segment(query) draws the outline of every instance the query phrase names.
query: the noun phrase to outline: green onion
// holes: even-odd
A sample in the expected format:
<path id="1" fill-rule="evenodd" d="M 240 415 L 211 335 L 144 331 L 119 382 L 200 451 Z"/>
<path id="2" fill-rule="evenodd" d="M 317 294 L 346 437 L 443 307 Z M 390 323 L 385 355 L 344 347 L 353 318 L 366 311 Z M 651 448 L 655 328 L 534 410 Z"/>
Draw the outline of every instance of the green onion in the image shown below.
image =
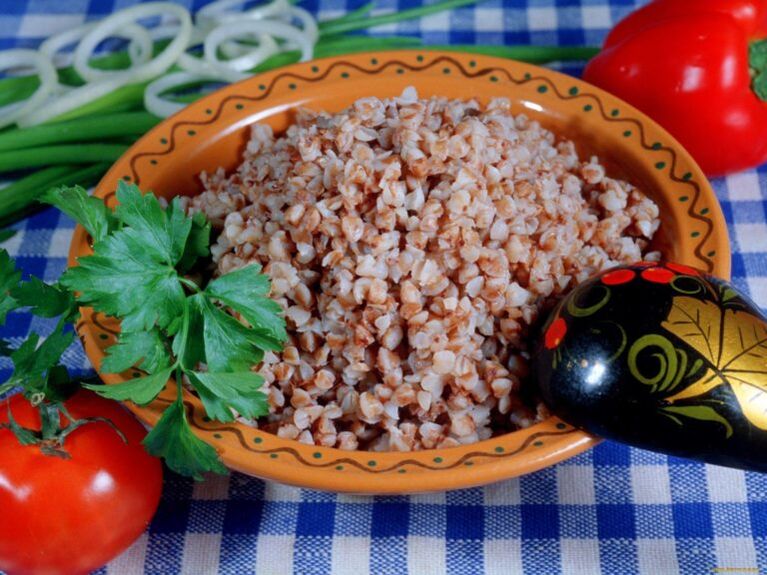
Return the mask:
<path id="1" fill-rule="evenodd" d="M 74 145 L 68 144 L 56 146 L 44 146 L 0 153 L 0 173 L 9 172 L 30 168 L 35 168 L 43 166 L 62 164 L 85 164 L 97 162 L 115 162 L 127 149 L 126 145 L 94 144 Z"/>
<path id="2" fill-rule="evenodd" d="M 469 45 L 427 45 L 422 47 L 423 50 L 453 51 L 474 53 L 511 59 L 532 63 L 546 63 L 554 61 L 570 61 L 587 60 L 593 57 L 601 50 L 597 47 L 551 46 L 491 46 Z"/>
<path id="3" fill-rule="evenodd" d="M 474 4 L 481 0 L 444 0 L 432 4 L 376 16 L 368 16 L 355 19 L 336 22 L 326 22 L 321 29 L 322 35 L 337 34 L 355 30 L 359 30 L 421 17 L 440 12 Z"/>
<path id="4" fill-rule="evenodd" d="M 369 14 L 375 6 L 375 2 L 368 2 L 362 6 L 340 17 L 334 19 L 318 22 L 318 27 L 321 32 L 326 28 L 345 23 L 351 21 L 355 21 L 363 18 L 367 18 Z"/>
<path id="5" fill-rule="evenodd" d="M 86 188 L 95 184 L 109 167 L 109 164 L 101 163 L 85 167 L 68 165 L 51 167 L 38 171 L 16 181 L 0 190 L 0 226 L 4 226 L 10 223 L 17 221 L 37 208 L 36 201 L 44 192 L 53 187 L 64 185 L 81 185 Z"/>
<path id="6" fill-rule="evenodd" d="M 122 136 L 134 136 L 141 135 L 159 123 L 160 119 L 146 112 L 133 112 L 100 116 L 96 116 L 20 129 L 13 129 L 0 133 L 0 151 L 15 150 L 37 146 L 79 141 L 84 142 Z"/>

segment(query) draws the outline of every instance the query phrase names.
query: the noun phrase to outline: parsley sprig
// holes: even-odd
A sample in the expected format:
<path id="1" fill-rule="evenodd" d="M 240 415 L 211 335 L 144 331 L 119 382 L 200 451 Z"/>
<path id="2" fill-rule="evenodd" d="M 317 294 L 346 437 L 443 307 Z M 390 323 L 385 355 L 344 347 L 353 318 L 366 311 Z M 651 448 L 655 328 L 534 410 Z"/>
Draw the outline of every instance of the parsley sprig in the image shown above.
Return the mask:
<path id="1" fill-rule="evenodd" d="M 270 281 L 255 263 L 200 285 L 197 272 L 209 262 L 210 226 L 202 214 L 187 215 L 176 198 L 164 208 L 153 194 L 142 195 L 138 187 L 121 182 L 117 191 L 118 207 L 113 211 L 78 187 L 57 188 L 46 193 L 44 200 L 76 219 L 93 238 L 93 255 L 79 258 L 77 266 L 66 270 L 60 281 L 64 294 L 75 293 L 78 303 L 121 320 L 121 331 L 116 344 L 109 348 L 100 370 L 109 373 L 122 372 L 135 366 L 147 374 L 117 385 L 84 385 L 104 397 L 144 405 L 156 398 L 169 382 L 177 388 L 176 398 L 143 442 L 149 452 L 164 458 L 171 469 L 199 479 L 205 471 L 226 472 L 214 449 L 192 433 L 183 403 L 182 382 L 191 386 L 200 398 L 210 419 L 232 421 L 236 414 L 253 418 L 269 412 L 261 376 L 251 371 L 267 350 L 280 350 L 287 336 L 279 304 L 269 299 Z M 47 288 L 37 284 L 26 289 L 31 300 L 51 302 L 54 294 L 42 295 Z M 245 320 L 239 322 L 232 313 Z"/>

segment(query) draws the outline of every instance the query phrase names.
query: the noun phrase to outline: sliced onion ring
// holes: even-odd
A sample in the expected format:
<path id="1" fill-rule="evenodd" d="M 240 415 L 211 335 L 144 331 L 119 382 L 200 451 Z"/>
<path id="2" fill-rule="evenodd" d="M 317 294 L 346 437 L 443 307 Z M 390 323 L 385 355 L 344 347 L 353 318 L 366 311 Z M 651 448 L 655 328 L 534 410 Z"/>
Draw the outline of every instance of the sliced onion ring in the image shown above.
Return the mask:
<path id="1" fill-rule="evenodd" d="M 153 51 L 152 37 L 144 27 L 131 23 L 115 33 L 115 36 L 131 40 L 127 50 L 134 66 L 148 61 Z M 44 55 L 48 57 L 55 63 L 56 54 L 69 45 L 79 41 L 95 27 L 97 23 L 89 23 L 61 32 L 50 37 L 40 44 L 39 51 Z"/>
<path id="2" fill-rule="evenodd" d="M 213 79 L 229 82 L 236 82 L 244 79 L 250 76 L 224 65 L 218 65 L 184 52 L 180 57 L 177 64 L 186 72 Z"/>
<path id="3" fill-rule="evenodd" d="M 83 79 L 90 81 L 107 78 L 114 78 L 120 75 L 129 75 L 129 82 L 139 82 L 151 79 L 165 72 L 187 48 L 192 34 L 192 21 L 188 10 L 178 5 L 167 2 L 155 2 L 136 5 L 111 15 L 96 25 L 81 41 L 74 53 L 74 67 Z M 175 37 L 162 52 L 147 62 L 127 71 L 108 71 L 92 68 L 89 64 L 89 60 L 100 42 L 139 19 L 163 15 L 170 14 L 179 19 L 179 28 Z"/>
<path id="4" fill-rule="evenodd" d="M 225 29 L 221 34 L 216 35 L 218 28 L 209 34 L 209 38 L 214 38 L 209 45 L 207 39 L 204 45 L 205 56 L 205 60 L 213 64 L 225 66 L 239 72 L 243 72 L 253 68 L 271 56 L 279 52 L 279 47 L 274 39 L 268 34 L 252 34 L 253 38 L 258 41 L 258 46 L 254 47 L 251 46 L 249 51 L 243 54 L 229 60 L 220 60 L 217 55 L 219 46 L 216 42 L 219 38 L 223 39 L 227 38 Z M 220 28 L 230 29 L 233 26 L 230 24 L 224 24 Z"/>
<path id="5" fill-rule="evenodd" d="M 39 106 L 48 99 L 49 95 L 58 87 L 58 78 L 56 70 L 49 58 L 34 50 L 18 49 L 0 51 L 0 70 L 31 67 L 35 68 L 40 84 L 36 91 L 24 102 L 8 104 L 0 108 L 0 127 L 4 127 L 14 123 L 20 118 L 29 113 L 34 113 Z"/>
<path id="6" fill-rule="evenodd" d="M 238 22 L 222 25 L 212 31 L 205 40 L 204 47 L 205 58 L 210 62 L 217 62 L 217 51 L 220 44 L 228 40 L 239 38 L 245 36 L 252 36 L 262 34 L 278 37 L 293 43 L 299 48 L 302 54 L 301 60 L 306 61 L 311 59 L 313 55 L 314 44 L 309 38 L 305 32 L 291 25 L 279 21 L 243 20 Z"/>
<path id="7" fill-rule="evenodd" d="M 218 0 L 203 7 L 199 10 L 196 17 L 198 24 L 209 28 L 219 24 L 237 22 L 241 21 L 245 18 L 255 20 L 270 18 L 287 12 L 290 8 L 290 3 L 286 0 L 274 0 L 268 3 L 243 12 L 232 12 L 231 9 L 245 4 L 247 0 Z"/>
<path id="8" fill-rule="evenodd" d="M 160 117 L 167 117 L 172 115 L 185 107 L 186 104 L 170 101 L 162 98 L 162 94 L 170 89 L 190 84 L 209 81 L 219 81 L 220 77 L 214 77 L 202 74 L 197 74 L 186 72 L 175 72 L 157 79 L 150 83 L 145 90 L 144 97 L 144 107 L 151 113 Z"/>
<path id="9" fill-rule="evenodd" d="M 74 88 L 60 94 L 56 94 L 55 98 L 19 117 L 17 124 L 21 127 L 27 127 L 41 124 L 72 110 L 79 108 L 92 101 L 102 97 L 130 83 L 127 76 L 106 78 L 88 83 L 82 86 Z"/>

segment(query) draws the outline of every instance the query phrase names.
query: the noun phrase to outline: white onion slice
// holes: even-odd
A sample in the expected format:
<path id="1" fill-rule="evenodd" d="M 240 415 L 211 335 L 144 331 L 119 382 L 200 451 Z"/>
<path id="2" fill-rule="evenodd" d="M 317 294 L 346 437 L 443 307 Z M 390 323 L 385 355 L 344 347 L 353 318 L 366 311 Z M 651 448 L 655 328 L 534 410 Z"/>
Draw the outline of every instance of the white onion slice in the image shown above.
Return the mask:
<path id="1" fill-rule="evenodd" d="M 139 4 L 118 12 L 101 21 L 83 38 L 74 53 L 74 67 L 80 76 L 89 81 L 107 78 L 115 78 L 120 75 L 129 75 L 129 82 L 139 82 L 151 79 L 163 73 L 172 66 L 188 46 L 192 31 L 192 23 L 190 13 L 181 6 L 167 2 L 152 2 L 154 3 Z M 175 37 L 162 52 L 147 62 L 128 71 L 110 71 L 100 70 L 90 67 L 89 61 L 94 51 L 100 42 L 139 19 L 157 16 L 169 13 L 179 20 L 179 28 Z"/>
<path id="2" fill-rule="evenodd" d="M 222 25 L 212 31 L 205 40 L 204 47 L 204 53 L 206 60 L 213 62 L 217 61 L 217 54 L 218 46 L 225 41 L 246 36 L 256 36 L 260 34 L 265 34 L 283 39 L 294 43 L 302 53 L 301 61 L 306 61 L 311 59 L 313 55 L 314 44 L 305 32 L 293 26 L 279 21 L 244 20 Z"/>
<path id="3" fill-rule="evenodd" d="M 133 66 L 144 63 L 151 58 L 153 48 L 153 39 L 144 27 L 132 23 L 115 32 L 114 36 L 129 39 L 128 52 Z M 42 42 L 38 49 L 42 54 L 50 58 L 55 63 L 56 54 L 69 45 L 80 40 L 95 27 L 96 23 L 88 23 L 54 35 Z"/>
<path id="4" fill-rule="evenodd" d="M 167 100 L 162 97 L 163 93 L 173 88 L 193 83 L 211 81 L 219 81 L 220 78 L 201 74 L 197 74 L 185 72 L 175 72 L 157 79 L 150 83 L 147 87 L 144 94 L 144 105 L 148 112 L 160 117 L 167 117 L 172 115 L 185 107 L 186 104 Z"/>
<path id="5" fill-rule="evenodd" d="M 209 27 L 224 23 L 239 22 L 245 18 L 255 20 L 259 20 L 273 17 L 285 13 L 290 8 L 290 4 L 288 0 L 274 0 L 268 3 L 243 12 L 233 12 L 231 9 L 245 4 L 247 0 L 218 0 L 203 7 L 198 11 L 196 16 L 198 24 Z"/>
<path id="6" fill-rule="evenodd" d="M 56 94 L 53 98 L 20 117 L 16 123 L 21 127 L 34 126 L 48 121 L 72 110 L 79 108 L 92 101 L 102 97 L 130 83 L 128 75 L 119 77 L 107 78 L 87 83 L 83 86 L 74 88 L 60 94 Z"/>
<path id="7" fill-rule="evenodd" d="M 24 102 L 13 103 L 0 107 L 0 127 L 4 127 L 14 123 L 20 118 L 27 114 L 32 113 L 45 101 L 58 85 L 58 78 L 56 70 L 49 58 L 35 50 L 15 49 L 0 52 L 0 70 L 31 67 L 35 68 L 40 84 L 36 91 Z"/>
<path id="8" fill-rule="evenodd" d="M 215 79 L 227 82 L 237 82 L 250 76 L 224 65 L 219 65 L 184 52 L 180 57 L 177 64 L 186 72 L 207 77 L 205 78 Z"/>
<path id="9" fill-rule="evenodd" d="M 312 43 L 316 43 L 319 37 L 319 31 L 316 19 L 307 11 L 302 8 L 294 6 L 290 6 L 286 14 L 300 21 L 302 25 L 302 29 Z"/>
<path id="10" fill-rule="evenodd" d="M 218 49 L 221 42 L 231 37 L 227 31 L 232 28 L 232 24 L 224 24 L 210 33 L 204 44 L 204 55 L 206 61 L 216 65 L 221 65 L 240 72 L 250 70 L 271 56 L 279 52 L 279 47 L 274 39 L 269 34 L 255 34 L 251 35 L 259 44 L 255 47 L 251 46 L 248 52 L 230 60 L 219 60 L 218 55 Z M 239 33 L 238 37 L 244 35 Z"/>

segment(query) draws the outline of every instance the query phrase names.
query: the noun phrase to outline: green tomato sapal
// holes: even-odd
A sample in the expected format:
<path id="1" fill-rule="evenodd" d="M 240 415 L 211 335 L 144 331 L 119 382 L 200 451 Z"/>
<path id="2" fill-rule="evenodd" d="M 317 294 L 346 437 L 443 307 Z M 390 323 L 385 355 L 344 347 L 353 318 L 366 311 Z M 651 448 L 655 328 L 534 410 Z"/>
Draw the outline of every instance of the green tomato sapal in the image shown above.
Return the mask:
<path id="1" fill-rule="evenodd" d="M 581 284 L 554 309 L 542 329 L 536 350 L 534 366 L 542 397 L 552 411 L 563 419 L 594 434 L 652 450 L 745 469 L 767 470 L 767 323 L 755 304 L 726 282 L 678 264 L 642 263 L 612 269 Z"/>

